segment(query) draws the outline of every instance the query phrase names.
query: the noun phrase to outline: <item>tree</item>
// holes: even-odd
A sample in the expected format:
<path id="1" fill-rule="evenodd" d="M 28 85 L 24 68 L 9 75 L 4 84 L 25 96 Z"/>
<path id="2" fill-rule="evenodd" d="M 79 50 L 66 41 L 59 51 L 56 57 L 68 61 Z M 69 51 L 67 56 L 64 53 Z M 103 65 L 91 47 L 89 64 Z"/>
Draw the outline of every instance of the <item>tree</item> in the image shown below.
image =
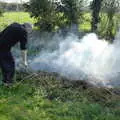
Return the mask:
<path id="1" fill-rule="evenodd" d="M 100 19 L 99 15 L 102 3 L 103 0 L 93 0 L 92 5 L 91 3 L 92 14 L 92 18 L 91 27 L 91 31 L 96 32 L 97 30 L 97 26 L 100 21 Z"/>
<path id="2" fill-rule="evenodd" d="M 119 9 L 120 5 L 120 1 L 118 0 L 105 0 L 103 1 L 102 10 L 104 11 L 103 15 L 104 13 L 106 17 L 106 21 L 104 20 L 105 23 L 104 28 L 107 28 L 103 30 L 100 31 L 104 31 L 104 36 L 108 39 L 113 40 L 115 35 L 118 28 L 118 24 L 120 20 L 119 17 L 119 15 L 116 15 L 119 13 L 120 7 Z"/>
<path id="3" fill-rule="evenodd" d="M 61 6 L 62 10 L 62 11 L 67 19 L 67 25 L 71 26 L 72 25 L 77 25 L 77 27 L 80 21 L 81 16 L 82 18 L 82 12 L 83 10 L 82 9 L 84 5 L 84 0 L 61 0 L 62 4 L 62 8 Z"/>
<path id="4" fill-rule="evenodd" d="M 40 27 L 40 30 L 51 31 L 56 29 L 57 28 L 63 28 L 67 26 L 76 25 L 78 29 L 78 25 L 82 16 L 82 11 L 83 5 L 85 0 L 63 0 L 59 1 L 55 0 L 30 0 L 30 2 L 26 4 L 24 4 L 25 9 L 30 12 L 31 16 L 36 18 L 37 20 L 36 25 Z"/>
<path id="5" fill-rule="evenodd" d="M 0 16 L 2 16 L 3 11 L 0 9 Z"/>
<path id="6" fill-rule="evenodd" d="M 28 4 L 24 5 L 26 7 L 27 11 L 29 11 L 31 15 L 31 17 L 33 17 L 37 19 L 36 25 L 39 26 L 39 27 L 41 31 L 50 31 L 55 30 L 55 28 L 57 25 L 56 21 L 57 22 L 59 20 L 59 16 L 56 10 L 57 7 L 56 6 L 55 2 L 52 0 L 30 0 L 30 2 Z"/>
<path id="7" fill-rule="evenodd" d="M 0 2 L 0 15 L 1 17 L 4 11 L 3 6 L 4 8 L 4 6 L 3 2 Z"/>
<path id="8" fill-rule="evenodd" d="M 1 17 L 4 11 L 3 8 L 0 7 L 0 15 Z"/>
<path id="9" fill-rule="evenodd" d="M 17 10 L 22 11 L 23 11 L 23 9 L 22 4 L 14 3 L 12 3 L 0 2 L 0 8 L 4 11 L 19 11 Z M 19 9 L 18 10 L 18 8 L 19 8 Z"/>

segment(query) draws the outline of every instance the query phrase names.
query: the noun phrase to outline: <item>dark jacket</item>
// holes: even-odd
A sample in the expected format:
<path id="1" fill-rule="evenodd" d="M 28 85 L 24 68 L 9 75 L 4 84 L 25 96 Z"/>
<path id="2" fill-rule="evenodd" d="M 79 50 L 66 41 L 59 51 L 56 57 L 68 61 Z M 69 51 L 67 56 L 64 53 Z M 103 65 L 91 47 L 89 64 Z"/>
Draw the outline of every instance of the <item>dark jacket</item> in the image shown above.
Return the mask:
<path id="1" fill-rule="evenodd" d="M 26 48 L 27 42 L 27 32 L 23 26 L 23 25 L 16 23 L 14 23 L 10 25 L 6 28 L 0 33 L 0 51 L 10 51 L 13 46 L 17 43 L 20 42 L 20 46 L 21 50 L 25 50 L 27 47 Z"/>

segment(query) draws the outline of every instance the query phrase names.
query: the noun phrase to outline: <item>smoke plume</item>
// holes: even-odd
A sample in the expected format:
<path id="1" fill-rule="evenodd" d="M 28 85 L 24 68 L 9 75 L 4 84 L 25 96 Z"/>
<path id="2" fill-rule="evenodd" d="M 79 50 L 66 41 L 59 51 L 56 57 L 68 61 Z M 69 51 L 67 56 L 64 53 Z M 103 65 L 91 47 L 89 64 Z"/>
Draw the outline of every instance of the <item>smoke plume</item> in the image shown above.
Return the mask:
<path id="1" fill-rule="evenodd" d="M 39 71 L 39 70 L 51 72 L 56 72 L 62 75 L 67 77 L 72 80 L 87 80 L 93 84 L 101 86 L 120 86 L 120 66 L 119 68 L 120 62 L 120 32 L 119 32 L 115 39 L 113 44 L 111 44 L 104 40 L 99 39 L 96 34 L 92 33 L 87 34 L 84 36 L 80 38 L 80 34 L 79 36 L 73 33 L 69 33 L 65 36 L 60 35 L 62 34 L 57 33 L 53 35 L 54 34 L 51 34 L 45 33 L 40 36 L 39 34 L 34 36 L 31 38 L 31 42 L 29 44 L 29 51 L 35 51 L 30 53 L 29 56 L 30 60 L 31 58 L 30 67 L 35 71 Z"/>

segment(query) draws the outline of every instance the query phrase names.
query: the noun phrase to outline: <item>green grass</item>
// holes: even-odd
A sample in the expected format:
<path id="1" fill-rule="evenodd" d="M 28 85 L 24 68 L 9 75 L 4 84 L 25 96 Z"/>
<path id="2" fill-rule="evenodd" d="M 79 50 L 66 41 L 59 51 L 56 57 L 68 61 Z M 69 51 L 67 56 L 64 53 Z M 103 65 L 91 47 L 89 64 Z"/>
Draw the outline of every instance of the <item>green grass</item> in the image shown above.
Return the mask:
<path id="1" fill-rule="evenodd" d="M 26 22 L 35 23 L 36 20 L 30 17 L 29 13 L 25 12 L 5 12 L 1 18 L 0 16 L 0 30 L 2 30 L 10 24 L 14 22 L 22 23 Z M 79 25 L 79 29 L 85 31 L 90 31 L 91 27 L 90 22 L 91 17 L 90 19 L 90 15 L 91 14 L 87 13 L 82 16 L 86 19 L 80 23 L 82 24 Z"/>
<path id="2" fill-rule="evenodd" d="M 45 73 L 43 74 L 38 76 L 30 77 L 19 84 L 17 86 L 17 84 L 10 88 L 7 88 L 3 86 L 0 86 L 0 120 L 119 120 L 120 118 L 120 100 L 119 96 L 113 95 L 109 95 L 106 91 L 96 88 L 84 89 L 80 86 L 77 87 L 73 86 L 67 86 L 55 77 L 55 75 L 50 75 Z M 16 76 L 18 81 L 29 75 L 21 73 L 20 74 Z"/>
<path id="3" fill-rule="evenodd" d="M 22 23 L 27 22 L 33 23 L 36 21 L 34 19 L 30 17 L 30 15 L 26 12 L 5 12 L 1 18 L 0 16 L 0 30 L 3 30 L 5 27 L 14 22 Z"/>
<path id="4" fill-rule="evenodd" d="M 25 12 L 5 12 L 1 18 L 0 16 L 0 30 L 3 30 L 5 27 L 14 22 L 24 23 L 25 22 L 35 23 L 36 21 L 35 19 L 30 17 L 29 13 Z M 83 19 L 80 20 L 79 29 L 82 31 L 87 32 L 91 30 L 91 15 L 90 13 L 86 13 L 86 11 L 83 15 Z M 106 29 L 107 25 L 106 23 L 107 19 L 107 18 L 105 14 L 104 13 L 101 17 L 103 18 L 101 18 L 101 22 L 98 26 L 98 29 L 99 33 L 101 36 L 105 36 L 104 33 L 107 28 Z M 119 21 L 120 17 L 119 13 L 118 15 L 117 13 L 115 17 L 114 19 L 116 19 L 113 21 Z M 116 33 L 114 28 L 114 34 Z"/>
<path id="5" fill-rule="evenodd" d="M 55 77 L 50 75 L 51 76 L 46 76 L 44 73 L 43 75 L 36 77 L 30 77 L 19 84 L 16 83 L 13 87 L 9 88 L 8 88 L 4 86 L 0 86 L 0 120 L 120 120 L 120 96 L 110 93 L 109 92 L 102 88 L 89 88 L 85 89 L 81 86 L 77 85 L 72 85 L 66 84 L 59 80 Z M 30 18 L 29 14 L 24 12 L 6 12 L 8 13 L 4 13 L 3 17 L 0 17 L 0 30 L 4 29 L 5 27 L 13 22 L 20 22 L 18 23 L 29 22 L 34 23 L 35 21 L 36 20 Z M 89 16 L 89 14 L 86 14 L 85 17 L 88 20 L 79 26 L 85 31 L 90 29 Z M 17 81 L 19 81 L 28 75 L 21 73 L 17 75 Z"/>
<path id="6" fill-rule="evenodd" d="M 86 32 L 91 30 L 91 14 L 89 13 L 84 13 L 83 16 L 83 21 L 82 19 L 80 26 L 79 24 L 79 29 Z"/>

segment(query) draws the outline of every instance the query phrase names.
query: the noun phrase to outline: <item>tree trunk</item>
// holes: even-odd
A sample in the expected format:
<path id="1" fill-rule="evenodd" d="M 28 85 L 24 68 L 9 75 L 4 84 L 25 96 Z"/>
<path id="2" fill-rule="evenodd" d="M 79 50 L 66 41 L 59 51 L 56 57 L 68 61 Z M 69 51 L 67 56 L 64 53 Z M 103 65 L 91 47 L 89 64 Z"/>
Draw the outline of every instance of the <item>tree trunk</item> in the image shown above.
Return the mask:
<path id="1" fill-rule="evenodd" d="M 99 16 L 100 8 L 101 10 L 102 1 L 104 0 L 93 0 L 92 5 L 92 17 L 91 28 L 92 32 L 96 32 L 97 30 L 97 26 L 100 20 Z"/>

